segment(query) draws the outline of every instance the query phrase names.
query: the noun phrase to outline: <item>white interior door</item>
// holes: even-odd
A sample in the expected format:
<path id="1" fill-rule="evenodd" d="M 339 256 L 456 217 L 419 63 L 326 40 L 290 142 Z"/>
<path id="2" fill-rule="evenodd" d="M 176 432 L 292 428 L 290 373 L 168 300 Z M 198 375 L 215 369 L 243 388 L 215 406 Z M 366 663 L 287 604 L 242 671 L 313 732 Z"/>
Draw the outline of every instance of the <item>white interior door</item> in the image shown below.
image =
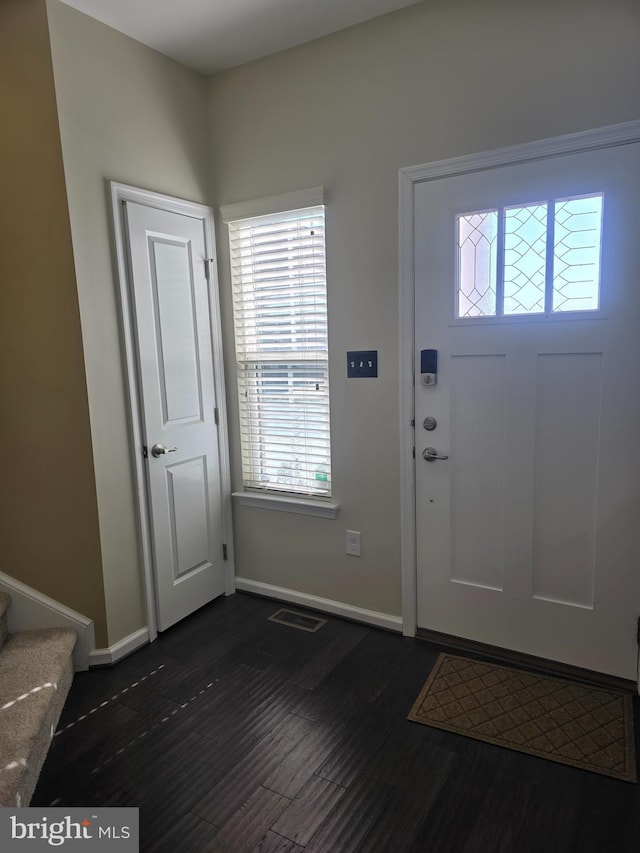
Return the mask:
<path id="1" fill-rule="evenodd" d="M 215 391 L 209 291 L 205 263 L 208 256 L 203 219 L 125 201 L 125 216 L 142 410 L 141 419 L 147 455 L 146 462 L 158 629 L 165 629 L 225 591 L 221 467 Z"/>
<path id="2" fill-rule="evenodd" d="M 637 372 L 640 361 L 640 212 L 640 143 L 426 181 L 415 186 L 416 493 L 418 626 L 626 678 L 636 680 L 636 627 L 640 610 L 640 399 Z M 437 385 L 420 383 L 420 349 L 438 350 Z M 448 459 L 424 460 L 423 451 L 429 446 Z M 422 424 L 428 416 L 438 424 L 429 432 Z"/>

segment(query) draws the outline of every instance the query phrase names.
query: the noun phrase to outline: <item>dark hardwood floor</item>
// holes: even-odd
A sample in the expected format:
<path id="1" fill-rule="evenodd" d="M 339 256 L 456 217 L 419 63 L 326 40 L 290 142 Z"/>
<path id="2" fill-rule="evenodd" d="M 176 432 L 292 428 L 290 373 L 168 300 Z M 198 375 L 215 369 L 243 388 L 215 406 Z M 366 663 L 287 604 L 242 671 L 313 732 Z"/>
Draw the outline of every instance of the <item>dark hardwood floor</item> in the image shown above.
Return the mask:
<path id="1" fill-rule="evenodd" d="M 157 853 L 216 851 L 275 853 L 362 853 L 554 853 L 621 853 L 640 850 L 640 798 L 639 787 L 422 726 L 405 719 L 440 650 L 431 644 L 333 618 L 315 635 L 267 621 L 279 604 L 240 593 L 215 601 L 116 666 L 77 674 L 31 805 L 140 806 L 142 850 Z"/>

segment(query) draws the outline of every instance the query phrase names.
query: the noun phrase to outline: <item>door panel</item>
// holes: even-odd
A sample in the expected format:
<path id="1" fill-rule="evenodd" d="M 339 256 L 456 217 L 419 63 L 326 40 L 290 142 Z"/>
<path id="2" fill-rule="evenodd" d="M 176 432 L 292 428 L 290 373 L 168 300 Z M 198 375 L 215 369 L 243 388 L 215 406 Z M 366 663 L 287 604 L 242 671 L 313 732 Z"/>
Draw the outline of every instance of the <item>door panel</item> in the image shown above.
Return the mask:
<path id="1" fill-rule="evenodd" d="M 174 554 L 173 579 L 182 579 L 189 573 L 210 567 L 211 531 L 206 464 L 206 459 L 202 457 L 167 466 L 166 470 Z"/>
<path id="2" fill-rule="evenodd" d="M 160 375 L 163 419 L 166 426 L 169 422 L 202 420 L 202 402 L 200 390 L 197 350 L 197 334 L 191 247 L 189 242 L 169 242 L 156 236 L 149 235 L 151 286 L 157 303 L 155 314 L 157 339 L 160 349 L 158 360 Z"/>
<path id="3" fill-rule="evenodd" d="M 414 222 L 416 375 L 420 375 L 420 349 L 438 349 L 438 384 L 415 386 L 416 450 L 417 615 L 420 627 L 632 679 L 636 679 L 636 624 L 640 606 L 639 459 L 640 399 L 635 367 L 640 363 L 640 258 L 637 199 L 640 195 L 640 145 L 636 144 L 424 181 L 415 185 Z M 601 243 L 589 248 L 575 197 L 603 195 Z M 589 312 L 567 312 L 568 306 L 598 307 L 594 287 L 589 282 L 601 250 L 600 309 Z M 464 305 L 472 317 L 457 317 L 455 283 L 461 268 L 467 277 Z M 544 210 L 559 198 L 555 226 L 544 236 Z M 456 224 L 463 213 L 466 244 L 458 255 Z M 429 445 L 448 458 L 425 462 L 422 451 Z M 493 309 L 504 297 L 504 316 L 472 316 Z M 504 268 L 493 279 L 490 270 L 496 256 L 504 257 Z M 437 429 L 427 433 L 421 425 L 427 415 L 437 419 Z M 548 305 L 564 311 L 545 314 L 545 287 Z"/>
<path id="4" fill-rule="evenodd" d="M 450 363 L 451 371 L 451 492 L 449 504 L 456 509 L 451 518 L 451 579 L 455 581 L 501 590 L 503 581 L 504 545 L 504 516 L 494 508 L 504 506 L 504 437 L 505 355 L 453 356 Z"/>
<path id="5" fill-rule="evenodd" d="M 223 556 L 221 475 L 214 379 L 208 284 L 205 273 L 206 245 L 203 220 L 126 201 L 125 207 L 142 399 L 144 442 L 148 449 L 147 470 L 158 626 L 161 631 L 225 591 L 225 578 Z M 156 456 L 151 449 L 158 444 L 167 451 Z"/>
<path id="6" fill-rule="evenodd" d="M 593 607 L 596 531 L 595 515 L 598 481 L 598 456 L 601 410 L 602 353 L 540 354 L 537 361 L 535 470 L 534 493 L 533 577 L 532 590 L 534 597 L 575 606 Z"/>

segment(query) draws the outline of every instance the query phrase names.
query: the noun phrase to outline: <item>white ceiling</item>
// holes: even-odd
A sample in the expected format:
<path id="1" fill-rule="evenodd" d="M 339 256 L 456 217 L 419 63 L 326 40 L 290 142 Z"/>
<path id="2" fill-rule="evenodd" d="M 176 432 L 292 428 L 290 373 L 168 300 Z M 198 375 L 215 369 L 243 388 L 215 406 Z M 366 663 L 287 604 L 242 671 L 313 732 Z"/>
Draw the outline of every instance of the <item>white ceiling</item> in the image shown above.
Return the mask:
<path id="1" fill-rule="evenodd" d="M 67 4 L 202 73 L 211 74 L 314 39 L 418 2 L 420 0 L 62 0 Z"/>

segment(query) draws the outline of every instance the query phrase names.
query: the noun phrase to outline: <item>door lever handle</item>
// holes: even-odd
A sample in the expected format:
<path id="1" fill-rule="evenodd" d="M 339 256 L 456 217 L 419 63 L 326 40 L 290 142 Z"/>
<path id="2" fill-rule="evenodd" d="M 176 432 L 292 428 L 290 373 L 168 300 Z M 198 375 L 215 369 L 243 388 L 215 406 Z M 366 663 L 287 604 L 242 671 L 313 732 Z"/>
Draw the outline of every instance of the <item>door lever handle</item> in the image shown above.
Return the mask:
<path id="1" fill-rule="evenodd" d="M 428 447 L 423 450 L 423 457 L 427 462 L 431 462 L 437 460 L 446 460 L 450 457 L 447 455 L 440 455 L 434 447 Z"/>
<path id="2" fill-rule="evenodd" d="M 178 451 L 178 447 L 167 448 L 159 443 L 155 443 L 151 449 L 152 455 L 157 458 L 167 453 Z"/>

